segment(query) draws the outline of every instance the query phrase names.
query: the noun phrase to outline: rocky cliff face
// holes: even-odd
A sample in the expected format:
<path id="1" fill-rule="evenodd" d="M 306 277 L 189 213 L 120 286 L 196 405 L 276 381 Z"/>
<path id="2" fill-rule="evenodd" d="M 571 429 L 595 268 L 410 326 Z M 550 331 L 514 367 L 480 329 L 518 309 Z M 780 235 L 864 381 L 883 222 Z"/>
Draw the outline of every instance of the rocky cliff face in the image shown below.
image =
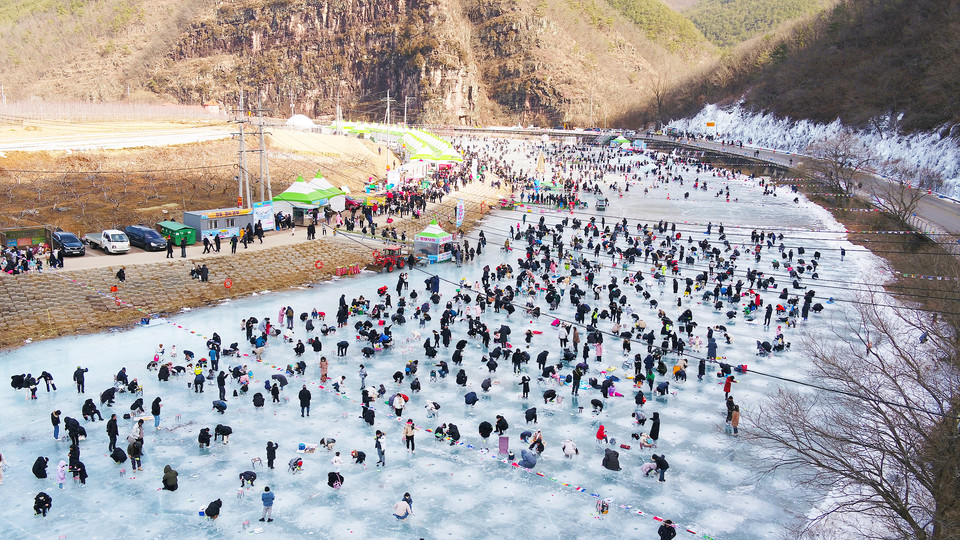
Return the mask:
<path id="1" fill-rule="evenodd" d="M 339 94 L 345 117 L 383 120 L 388 89 L 395 121 L 401 120 L 405 103 L 412 122 L 466 124 L 486 122 L 554 123 L 568 120 L 599 124 L 622 108 L 647 100 L 656 69 L 645 59 L 651 55 L 670 56 L 645 40 L 630 23 L 621 21 L 605 2 L 589 0 L 222 0 L 215 10 L 189 26 L 166 57 L 153 69 L 147 89 L 189 104 L 215 99 L 229 106 L 238 104 L 241 87 L 249 97 L 248 106 L 259 102 L 280 117 L 295 112 L 318 117 L 334 115 Z"/>
<path id="2" fill-rule="evenodd" d="M 292 105 L 295 111 L 313 116 L 334 114 L 338 93 L 347 117 L 382 117 L 388 88 L 397 120 L 402 115 L 405 96 L 411 98 L 410 111 L 419 117 L 437 120 L 454 118 L 467 123 L 477 113 L 489 113 L 475 64 L 469 56 L 469 35 L 452 31 L 459 15 L 438 0 L 275 0 L 267 2 L 223 2 L 213 16 L 190 26 L 166 61 L 156 69 L 149 84 L 155 92 L 170 94 L 185 102 L 215 99 L 237 104 L 240 87 L 283 117 Z"/>

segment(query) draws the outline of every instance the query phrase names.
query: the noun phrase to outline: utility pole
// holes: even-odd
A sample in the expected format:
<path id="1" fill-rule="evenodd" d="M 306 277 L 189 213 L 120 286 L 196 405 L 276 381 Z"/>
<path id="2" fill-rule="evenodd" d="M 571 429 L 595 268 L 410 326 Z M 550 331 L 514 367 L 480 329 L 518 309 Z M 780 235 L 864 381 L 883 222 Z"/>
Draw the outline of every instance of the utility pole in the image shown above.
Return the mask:
<path id="1" fill-rule="evenodd" d="M 390 109 L 391 103 L 396 100 L 390 99 L 390 91 L 388 88 L 386 98 L 381 101 L 386 101 L 386 107 L 385 122 L 388 127 L 390 124 Z"/>
<path id="2" fill-rule="evenodd" d="M 341 97 L 341 93 L 342 81 L 339 81 L 337 88 L 337 99 L 336 106 L 335 135 L 342 135 L 342 113 L 340 101 Z"/>
<path id="3" fill-rule="evenodd" d="M 259 131 L 260 174 L 260 201 L 264 202 L 264 184 L 266 184 L 268 200 L 272 200 L 272 188 L 269 173 L 269 168 L 266 153 L 263 125 L 263 111 L 259 94 L 258 97 L 258 107 Z"/>
<path id="4" fill-rule="evenodd" d="M 263 130 L 263 114 L 265 110 L 260 107 L 258 97 L 258 106 L 256 110 L 259 120 L 258 130 L 260 145 L 257 150 L 247 150 L 245 142 L 245 126 L 250 120 L 246 117 L 251 111 L 244 106 L 243 92 L 241 88 L 239 102 L 239 109 L 232 111 L 238 114 L 238 119 L 232 122 L 239 123 L 239 132 L 233 134 L 239 136 L 238 161 L 239 172 L 237 176 L 238 184 L 238 207 L 252 207 L 252 194 L 246 160 L 246 152 L 260 152 L 260 179 L 261 183 L 260 192 L 261 202 L 264 197 L 264 183 L 267 183 L 268 195 L 272 201 L 272 189 L 269 182 L 269 174 Z"/>
<path id="5" fill-rule="evenodd" d="M 408 101 L 412 98 L 408 96 L 405 96 L 404 99 L 404 122 L 403 120 L 404 127 L 408 127 L 407 120 L 407 107 Z"/>
<path id="6" fill-rule="evenodd" d="M 250 195 L 245 156 L 245 138 L 244 129 L 246 120 L 244 117 L 244 108 L 243 91 L 241 86 L 240 92 L 239 103 L 240 129 L 239 132 L 239 150 L 238 154 L 239 168 L 239 175 L 241 182 L 240 195 L 241 199 L 244 195 L 244 185 L 246 189 L 246 198 L 242 199 L 242 203 L 237 206 L 242 207 L 250 204 Z"/>

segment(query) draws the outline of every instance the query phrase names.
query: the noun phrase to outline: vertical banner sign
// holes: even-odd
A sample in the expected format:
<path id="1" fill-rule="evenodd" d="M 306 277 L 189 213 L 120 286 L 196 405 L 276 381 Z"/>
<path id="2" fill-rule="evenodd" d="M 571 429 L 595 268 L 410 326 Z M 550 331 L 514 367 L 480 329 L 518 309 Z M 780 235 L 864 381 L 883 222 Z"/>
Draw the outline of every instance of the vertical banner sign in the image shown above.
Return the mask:
<path id="1" fill-rule="evenodd" d="M 463 199 L 458 200 L 456 208 L 456 226 L 459 228 L 462 224 L 464 220 L 465 214 L 465 209 Z"/>
<path id="2" fill-rule="evenodd" d="M 477 178 L 478 176 L 478 159 L 474 159 L 472 160 L 471 161 L 471 174 L 473 178 Z"/>
<path id="3" fill-rule="evenodd" d="M 272 201 L 265 201 L 263 202 L 255 202 L 253 205 L 254 223 L 259 221 L 265 231 L 275 230 L 275 222 L 272 209 Z"/>

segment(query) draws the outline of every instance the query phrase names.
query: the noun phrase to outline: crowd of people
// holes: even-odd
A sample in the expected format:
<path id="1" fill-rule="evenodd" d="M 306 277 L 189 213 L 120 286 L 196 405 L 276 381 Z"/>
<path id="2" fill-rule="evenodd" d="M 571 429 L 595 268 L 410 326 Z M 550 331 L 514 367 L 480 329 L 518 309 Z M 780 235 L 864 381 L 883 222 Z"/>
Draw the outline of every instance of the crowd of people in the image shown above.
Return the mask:
<path id="1" fill-rule="evenodd" d="M 593 443 L 602 451 L 602 467 L 610 472 L 632 467 L 665 483 L 670 465 L 666 453 L 658 449 L 664 424 L 682 421 L 655 410 L 680 388 L 714 379 L 723 383 L 713 399 L 732 437 L 739 433 L 740 407 L 734 399 L 734 386 L 748 369 L 725 362 L 725 348 L 734 348 L 732 333 L 726 326 L 701 324 L 703 311 L 777 326 L 773 342 L 757 342 L 756 355 L 772 355 L 789 348 L 789 330 L 823 308 L 810 285 L 818 278 L 819 252 L 806 259 L 804 247 L 783 234 L 762 230 L 732 239 L 722 225 L 693 226 L 581 215 L 541 217 L 535 221 L 507 214 L 500 224 L 459 238 L 457 249 L 469 271 L 457 282 L 431 275 L 412 288 L 409 274 L 383 275 L 370 295 L 340 296 L 336 306 L 282 306 L 276 313 L 247 315 L 238 327 L 217 329 L 201 354 L 159 346 L 137 379 L 122 369 L 112 377 L 115 383 L 84 403 L 79 412 L 52 410 L 53 438 L 59 442 L 61 423 L 71 444 L 55 473 L 61 489 L 68 473 L 82 486 L 88 479 L 80 448 L 102 438 L 113 461 L 143 471 L 145 421 L 158 431 L 169 416 L 159 395 L 151 399 L 147 415 L 141 381 L 154 371 L 162 394 L 170 381 L 181 379 L 197 394 L 215 385 L 218 397 L 207 407 L 224 417 L 213 429 L 212 441 L 227 444 L 234 431 L 227 423 L 238 400 L 250 400 L 256 409 L 281 403 L 291 379 L 299 379 L 296 409 L 279 412 L 308 418 L 314 397 L 307 384 L 315 379 L 339 395 L 359 391 L 356 425 L 375 431 L 368 446 L 349 449 L 354 465 L 364 465 L 367 453 L 376 451 L 378 467 L 387 467 L 387 427 L 398 423 L 406 451 L 415 455 L 417 431 L 429 426 L 435 439 L 455 445 L 467 439 L 484 448 L 491 446 L 520 467 L 535 469 L 551 447 L 570 460 L 582 456 L 576 440 L 550 440 L 560 419 L 553 417 L 550 429 L 540 421 L 544 406 L 585 414 L 577 399 L 585 395 L 599 424 Z M 502 158 L 503 142 L 465 152 L 484 161 L 485 170 L 507 184 L 529 203 L 565 208 L 588 196 L 666 184 L 706 190 L 707 183 L 682 176 L 725 178 L 734 174 L 688 160 L 617 150 L 577 150 L 559 146 L 545 151 L 553 173 L 537 181 Z M 501 412 L 468 427 L 452 413 L 446 421 L 437 420 L 441 408 L 453 409 L 454 405 L 420 397 L 429 388 L 460 389 L 465 406 L 473 407 L 498 384 L 514 390 L 527 405 L 521 421 Z M 400 191 L 391 196 L 388 211 L 409 216 L 467 179 L 462 171 L 437 179 L 438 187 L 422 193 Z M 13 377 L 12 386 L 35 397 L 40 380 L 50 393 L 53 376 L 44 371 L 37 379 L 30 372 Z M 342 458 L 330 438 L 320 443 L 331 455 L 328 487 L 343 488 Z M 102 429 L 91 429 L 105 418 L 98 407 L 110 407 L 123 395 L 131 401 L 128 412 L 112 413 Z M 269 375 L 242 356 L 248 352 L 257 359 L 287 364 L 285 371 Z M 261 521 L 272 522 L 276 491 L 263 488 Z M 178 490 L 176 462 L 163 465 L 162 490 Z M 413 514 L 413 501 L 408 492 L 391 510 L 399 521 Z M 264 434 L 269 469 L 273 469 L 280 433 Z M 346 228 L 372 226 L 375 209 L 367 206 Z M 216 520 L 224 510 L 222 495 L 205 507 L 204 516 Z M 211 426 L 197 427 L 199 451 L 211 448 Z M 79 394 L 84 394 L 87 369 L 79 365 L 72 375 Z M 45 516 L 53 501 L 45 492 L 37 494 L 36 512 Z M 240 472 L 241 488 L 258 480 L 254 470 Z M 413 342 L 413 351 L 385 358 L 385 352 Z M 623 460 L 631 445 L 651 454 Z M 372 365 L 384 378 L 380 384 L 367 384 Z M 39 456 L 34 471 L 39 479 L 50 457 Z M 467 348 L 479 350 L 480 363 L 467 360 Z M 304 463 L 296 457 L 287 470 L 297 473 Z M 560 188 L 547 196 L 541 188 L 548 182 Z M 629 407 L 609 407 L 610 401 L 633 402 Z M 128 429 L 125 451 L 116 441 Z M 420 424 L 410 410 L 425 409 Z M 302 355 L 313 350 L 315 369 Z M 237 336 L 228 346 L 219 334 Z M 489 238 L 502 248 L 485 250 Z M 524 320 L 511 322 L 510 315 L 518 312 Z M 606 366 L 623 364 L 617 375 Z M 337 347 L 332 361 L 323 353 Z M 730 198 L 729 185 L 719 193 Z M 612 434 L 605 425 L 619 425 Z"/>

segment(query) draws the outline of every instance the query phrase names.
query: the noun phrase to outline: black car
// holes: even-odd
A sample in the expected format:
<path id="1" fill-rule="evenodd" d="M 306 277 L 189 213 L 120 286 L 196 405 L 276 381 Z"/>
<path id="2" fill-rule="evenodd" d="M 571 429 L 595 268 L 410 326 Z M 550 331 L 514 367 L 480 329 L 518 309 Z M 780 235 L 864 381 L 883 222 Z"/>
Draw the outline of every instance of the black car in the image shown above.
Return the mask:
<path id="1" fill-rule="evenodd" d="M 155 230 L 148 227 L 135 225 L 126 227 L 124 231 L 128 237 L 131 245 L 149 251 L 159 251 L 166 248 L 167 241 Z"/>
<path id="2" fill-rule="evenodd" d="M 53 246 L 62 249 L 64 255 L 75 256 L 81 256 L 85 255 L 85 246 L 76 235 L 65 231 L 57 231 L 53 233 Z"/>

